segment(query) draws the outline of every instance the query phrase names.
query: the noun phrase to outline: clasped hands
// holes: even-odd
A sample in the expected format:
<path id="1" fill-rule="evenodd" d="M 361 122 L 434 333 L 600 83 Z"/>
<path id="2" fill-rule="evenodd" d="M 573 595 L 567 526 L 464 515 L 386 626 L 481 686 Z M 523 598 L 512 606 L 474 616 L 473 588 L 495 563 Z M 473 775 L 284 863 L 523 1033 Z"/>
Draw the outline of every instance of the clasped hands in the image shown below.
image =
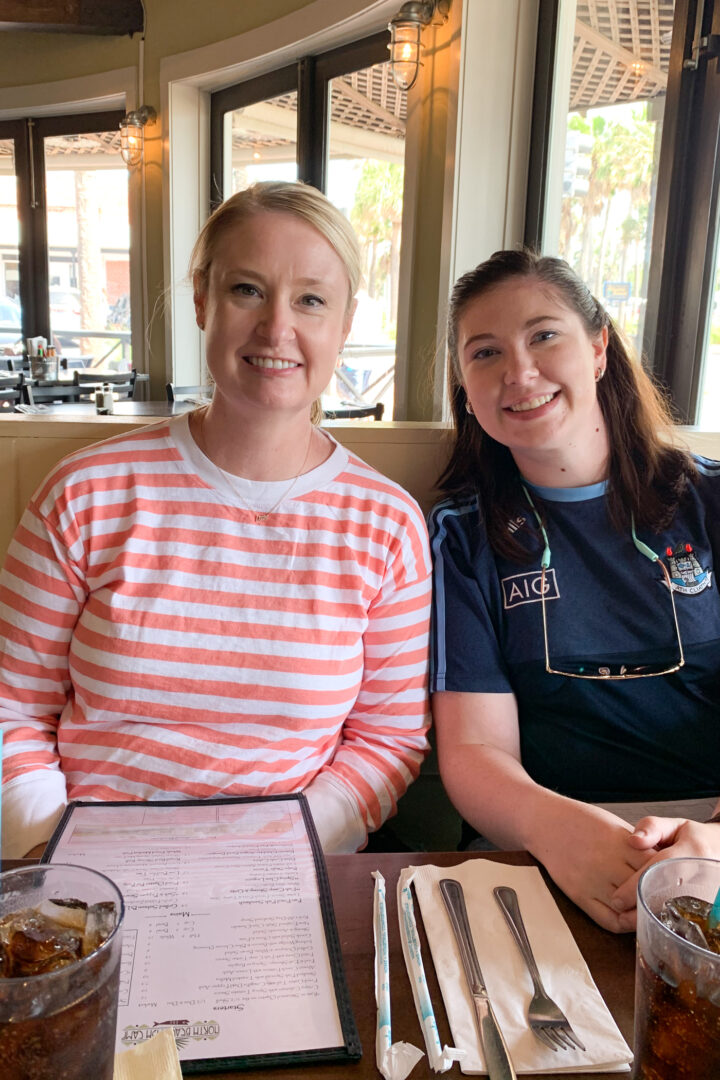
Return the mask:
<path id="1" fill-rule="evenodd" d="M 645 862 L 618 887 L 610 900 L 610 906 L 617 913 L 620 931 L 634 930 L 636 926 L 636 907 L 637 883 L 641 873 L 650 865 L 670 858 L 695 857 L 720 859 L 720 823 L 701 823 L 682 818 L 651 817 L 642 818 L 627 838 L 627 844 L 639 855 L 645 857 Z"/>
<path id="2" fill-rule="evenodd" d="M 696 823 L 684 818 L 649 817 L 641 819 L 634 829 L 615 815 L 596 807 L 584 806 L 565 825 L 555 842 L 538 856 L 558 886 L 579 906 L 603 927 L 614 932 L 634 931 L 636 927 L 637 882 L 642 872 L 650 865 L 670 858 L 687 857 L 703 857 L 720 859 L 720 823 Z"/>

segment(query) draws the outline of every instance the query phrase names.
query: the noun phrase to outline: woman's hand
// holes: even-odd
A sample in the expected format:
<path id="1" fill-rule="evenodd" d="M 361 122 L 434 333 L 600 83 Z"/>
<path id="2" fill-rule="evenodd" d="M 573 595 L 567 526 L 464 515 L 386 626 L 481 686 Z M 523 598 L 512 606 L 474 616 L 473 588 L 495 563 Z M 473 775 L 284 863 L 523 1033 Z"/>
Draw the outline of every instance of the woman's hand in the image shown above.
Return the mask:
<path id="1" fill-rule="evenodd" d="M 652 852 L 631 844 L 632 831 L 627 823 L 612 813 L 591 805 L 564 799 L 551 808 L 543 824 L 543 838 L 532 852 L 544 865 L 555 883 L 580 907 L 601 926 L 613 932 L 623 932 L 631 929 L 626 912 L 622 915 L 612 905 L 612 901 L 629 880 L 634 880 L 652 858 Z"/>
<path id="2" fill-rule="evenodd" d="M 646 861 L 636 872 L 617 888 L 611 899 L 611 906 L 618 915 L 622 930 L 634 930 L 636 925 L 636 905 L 637 883 L 641 872 L 648 866 L 665 859 L 684 857 L 699 857 L 720 859 L 720 823 L 700 823 L 682 818 L 667 818 L 651 816 L 640 820 L 628 838 L 628 843 L 637 853 L 646 855 Z"/>
<path id="3" fill-rule="evenodd" d="M 545 866 L 555 882 L 571 899 L 604 928 L 617 932 L 631 928 L 609 904 L 619 887 L 647 863 L 652 854 L 629 843 L 632 830 L 628 823 L 609 811 L 561 796 L 536 784 L 522 767 L 516 702 L 512 694 L 485 694 L 440 692 L 433 695 L 433 710 L 436 726 L 441 775 L 450 798 L 463 817 L 482 834 L 507 850 L 526 849 Z"/>

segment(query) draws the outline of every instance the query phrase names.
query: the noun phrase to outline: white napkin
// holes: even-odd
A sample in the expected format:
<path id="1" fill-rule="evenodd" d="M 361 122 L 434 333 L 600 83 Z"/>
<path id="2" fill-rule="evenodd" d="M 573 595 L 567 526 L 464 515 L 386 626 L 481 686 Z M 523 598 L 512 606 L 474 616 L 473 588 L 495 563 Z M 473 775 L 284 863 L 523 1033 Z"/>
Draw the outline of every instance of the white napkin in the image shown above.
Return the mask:
<path id="1" fill-rule="evenodd" d="M 150 1040 L 115 1055 L 114 1080 L 183 1080 L 173 1031 L 169 1027 L 159 1030 Z"/>
<path id="2" fill-rule="evenodd" d="M 516 1073 L 551 1074 L 608 1071 L 627 1072 L 633 1056 L 595 985 L 585 961 L 537 868 L 510 866 L 489 860 L 475 859 L 453 867 L 424 866 L 412 868 L 415 887 L 455 1046 L 467 1049 L 467 1056 L 460 1062 L 462 1073 L 486 1073 L 478 1039 L 474 1010 L 451 927 L 437 882 L 444 877 L 457 879 L 463 887 L 474 942 L 492 1006 L 507 1043 Z M 571 1025 L 588 1050 L 550 1050 L 528 1029 L 527 1010 L 533 991 L 528 970 L 491 890 L 500 884 L 515 888 L 527 931 L 547 991 L 567 1015 Z"/>

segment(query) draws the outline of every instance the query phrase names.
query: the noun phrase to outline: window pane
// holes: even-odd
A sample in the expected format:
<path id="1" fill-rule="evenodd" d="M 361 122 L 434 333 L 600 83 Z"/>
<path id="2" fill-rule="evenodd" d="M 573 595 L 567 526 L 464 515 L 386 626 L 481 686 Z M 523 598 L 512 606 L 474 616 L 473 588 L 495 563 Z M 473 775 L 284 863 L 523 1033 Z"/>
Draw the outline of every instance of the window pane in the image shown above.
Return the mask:
<path id="1" fill-rule="evenodd" d="M 21 352 L 22 336 L 19 285 L 17 186 L 15 172 L 14 139 L 0 140 L 0 352 L 0 356 L 10 356 Z"/>
<path id="2" fill-rule="evenodd" d="M 548 250 L 555 248 L 575 269 L 641 351 L 646 301 L 654 206 L 674 9 L 672 0 L 624 4 L 595 1 L 577 3 L 573 27 L 566 27 L 568 45 L 572 41 L 569 81 L 569 102 L 560 211 L 554 237 L 549 238 Z"/>
<path id="3" fill-rule="evenodd" d="M 335 378 L 323 400 L 324 407 L 384 403 L 386 419 L 392 417 L 405 151 L 406 93 L 397 89 L 391 79 L 389 63 L 381 63 L 343 76 L 331 81 L 328 183 L 328 196 L 349 218 L 359 237 L 363 258 L 363 275 L 353 327 Z"/>
<path id="4" fill-rule="evenodd" d="M 127 370 L 132 367 L 130 304 L 128 194 L 128 171 L 120 156 L 120 132 L 110 131 L 48 137 L 44 139 L 46 178 L 49 296 L 51 333 L 59 354 L 66 357 L 70 366 L 90 366 L 105 370 Z"/>
<path id="5" fill-rule="evenodd" d="M 224 118 L 224 152 L 225 171 L 223 195 L 224 199 L 257 181 L 271 180 L 292 181 L 297 180 L 297 92 L 293 91 L 274 98 L 227 112 Z"/>

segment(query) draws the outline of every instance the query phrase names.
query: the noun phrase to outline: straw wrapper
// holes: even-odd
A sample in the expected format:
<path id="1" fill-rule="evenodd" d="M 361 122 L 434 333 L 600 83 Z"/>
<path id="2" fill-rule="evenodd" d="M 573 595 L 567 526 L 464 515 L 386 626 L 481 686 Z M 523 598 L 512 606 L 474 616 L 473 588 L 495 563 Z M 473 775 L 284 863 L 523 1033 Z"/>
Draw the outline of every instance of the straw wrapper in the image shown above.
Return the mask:
<path id="1" fill-rule="evenodd" d="M 402 870 L 399 875 L 397 889 L 397 898 L 402 946 L 413 995 L 425 1042 L 430 1065 L 435 1072 L 446 1072 L 455 1061 L 461 1060 L 465 1055 L 465 1050 L 441 1045 L 440 1039 L 424 970 L 414 911 L 414 906 L 410 887 L 417 868 L 411 867 Z"/>
<path id="2" fill-rule="evenodd" d="M 392 1043 L 389 970 L 389 959 L 385 880 L 378 870 L 371 873 L 375 881 L 373 916 L 373 926 L 375 946 L 375 993 L 377 1009 L 376 1056 L 377 1068 L 385 1080 L 405 1080 L 417 1062 L 423 1056 L 423 1052 L 413 1045 L 406 1042 Z"/>

